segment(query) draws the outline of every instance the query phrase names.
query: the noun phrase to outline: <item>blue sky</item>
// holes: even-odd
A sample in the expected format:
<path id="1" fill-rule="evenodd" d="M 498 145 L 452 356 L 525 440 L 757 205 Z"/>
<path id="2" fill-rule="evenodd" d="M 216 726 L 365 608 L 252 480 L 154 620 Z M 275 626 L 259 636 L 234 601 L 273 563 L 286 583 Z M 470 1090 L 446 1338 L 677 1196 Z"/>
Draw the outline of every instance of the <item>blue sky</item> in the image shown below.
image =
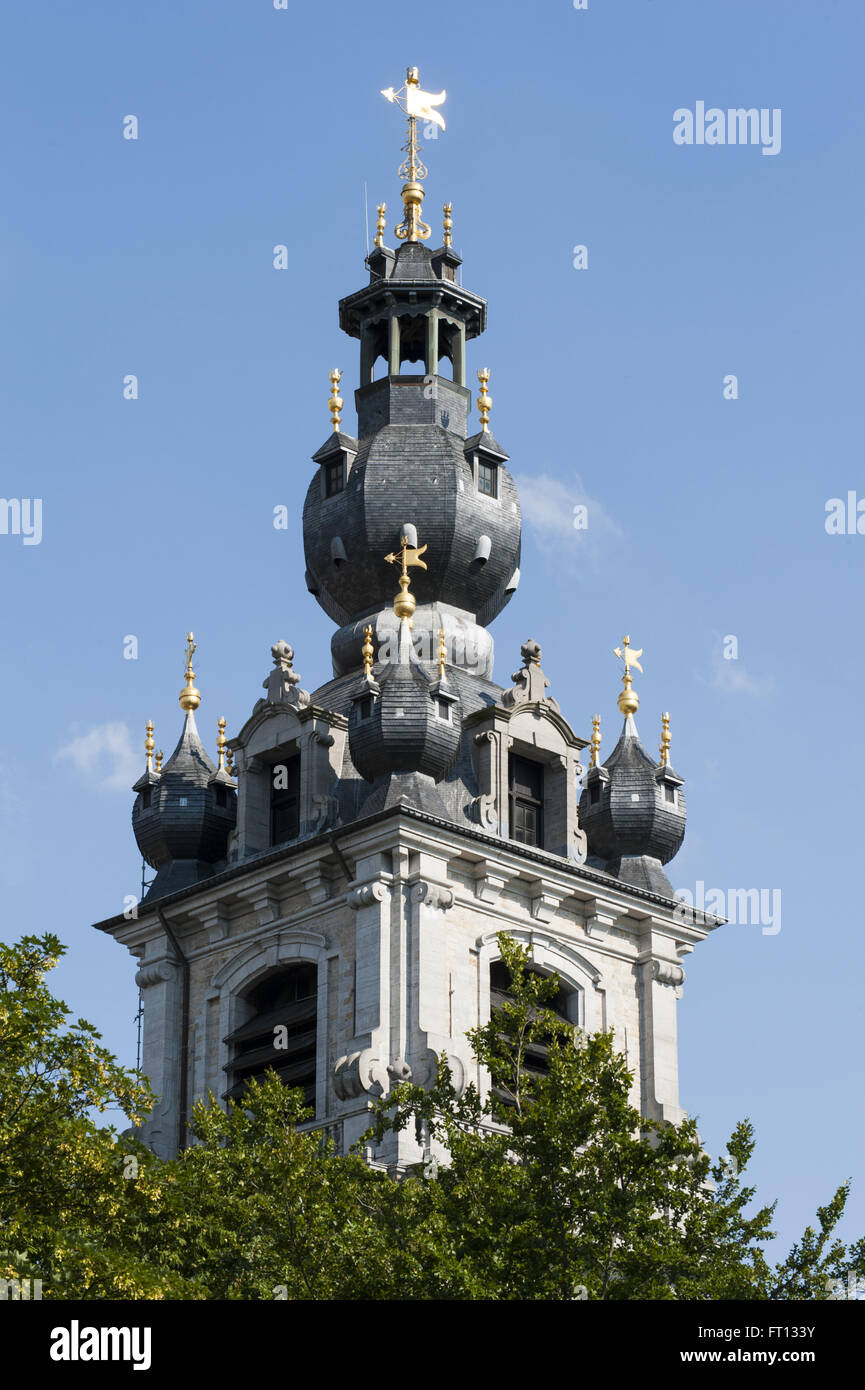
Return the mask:
<path id="1" fill-rule="evenodd" d="M 54 929 L 71 949 L 53 984 L 127 1063 L 135 1060 L 133 961 L 89 924 L 119 911 L 141 876 L 129 816 L 147 717 L 167 755 L 179 736 L 184 633 L 194 628 L 201 731 L 212 747 L 218 714 L 236 731 L 259 696 L 273 640 L 290 640 L 307 689 L 328 679 L 331 624 L 304 589 L 300 513 L 315 451 L 328 435 L 328 370 L 341 366 L 349 429 L 358 351 L 338 330 L 337 299 L 365 283 L 364 184 L 395 222 L 402 124 L 379 94 L 415 63 L 428 90 L 447 88 L 447 132 L 427 144 L 429 221 L 451 200 L 464 284 L 490 300 L 489 332 L 470 348 L 469 371 L 491 367 L 492 425 L 520 482 L 525 524 L 521 591 L 493 627 L 499 679 L 508 677 L 528 636 L 540 640 L 553 694 L 584 737 L 598 709 L 608 752 L 618 734 L 616 646 L 625 632 L 645 651 L 638 728 L 654 751 L 664 708 L 672 713 L 672 762 L 688 783 L 689 833 L 670 874 L 675 886 L 781 890 L 781 931 L 731 923 L 690 956 L 679 1014 L 681 1097 L 714 1153 L 743 1114 L 757 1125 L 754 1177 L 763 1198 L 780 1197 L 776 1226 L 788 1244 L 845 1177 L 858 1174 L 846 1234 L 865 1229 L 861 1104 L 862 592 L 865 535 L 827 535 L 826 501 L 865 491 L 862 451 L 862 11 L 853 1 L 590 0 L 585 12 L 568 3 L 358 7 L 151 1 L 147 6 L 15 6 L 0 21 L 5 70 L 0 92 L 0 418 L 3 496 L 43 499 L 42 543 L 0 534 L 4 668 L 0 749 L 0 873 L 4 936 Z M 780 109 L 782 147 L 675 145 L 673 112 L 696 105 Z M 295 518 L 288 532 L 272 528 L 279 503 Z M 121 138 L 125 115 L 139 117 L 139 140 Z M 274 245 L 288 246 L 290 269 L 273 269 Z M 139 377 L 139 400 L 122 399 L 126 374 Z M 126 635 L 139 638 L 139 659 L 123 660 Z M 574 246 L 588 246 L 588 269 L 574 270 Z M 589 528 L 573 529 L 573 506 L 584 503 Z M 727 375 L 738 377 L 738 400 L 723 398 Z M 739 658 L 724 660 L 724 638 L 733 636 Z"/>

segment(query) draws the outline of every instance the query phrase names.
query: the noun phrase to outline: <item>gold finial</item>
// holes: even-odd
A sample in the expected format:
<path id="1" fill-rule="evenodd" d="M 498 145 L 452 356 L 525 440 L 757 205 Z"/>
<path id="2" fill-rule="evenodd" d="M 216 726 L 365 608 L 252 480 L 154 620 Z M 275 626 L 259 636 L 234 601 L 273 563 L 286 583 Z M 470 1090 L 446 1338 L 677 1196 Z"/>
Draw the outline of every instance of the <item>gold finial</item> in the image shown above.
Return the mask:
<path id="1" fill-rule="evenodd" d="M 225 764 L 225 748 L 227 741 L 225 734 L 226 722 L 225 717 L 219 717 L 217 721 L 218 731 L 216 742 L 218 753 L 218 771 L 222 772 L 226 771 Z"/>
<path id="2" fill-rule="evenodd" d="M 661 757 L 660 766 L 669 766 L 669 751 L 671 742 L 670 727 L 670 716 L 667 711 L 662 714 L 662 728 L 661 741 L 659 747 Z"/>
<path id="3" fill-rule="evenodd" d="M 343 373 L 339 370 L 335 369 L 330 372 L 329 377 L 331 384 L 331 393 L 328 401 L 328 405 L 331 415 L 332 428 L 335 433 L 339 433 L 342 407 L 344 403 L 338 392 L 338 387 Z"/>
<path id="4" fill-rule="evenodd" d="M 623 689 L 618 698 L 618 707 L 621 713 L 626 716 L 635 714 L 639 705 L 639 697 L 631 688 L 633 683 L 630 672 L 633 667 L 642 673 L 643 669 L 638 659 L 644 653 L 642 648 L 630 652 L 630 637 L 626 635 L 623 639 L 624 652 L 619 648 L 614 649 L 614 654 L 624 662 Z"/>
<path id="5" fill-rule="evenodd" d="M 229 776 L 233 778 L 235 775 L 235 771 L 233 765 L 233 755 L 230 747 L 226 746 L 225 752 L 226 770 Z"/>
<path id="6" fill-rule="evenodd" d="M 383 247 L 384 241 L 386 203 L 382 202 L 377 205 L 377 211 L 376 234 L 374 240 L 375 247 Z"/>
<path id="7" fill-rule="evenodd" d="M 452 204 L 449 202 L 443 205 L 443 243 L 444 247 L 451 247 L 452 243 L 452 230 L 453 226 L 452 213 Z"/>
<path id="8" fill-rule="evenodd" d="M 403 181 L 402 196 L 405 220 L 393 229 L 397 238 L 411 242 L 428 239 L 431 234 L 430 228 L 421 218 L 424 190 L 421 181 L 427 177 L 429 171 L 419 157 L 420 146 L 417 137 L 417 122 L 418 118 L 445 130 L 444 117 L 435 108 L 443 103 L 446 97 L 446 91 L 435 94 L 424 91 L 419 87 L 419 73 L 417 67 L 409 67 L 407 71 L 405 86 L 397 91 L 392 88 L 383 89 L 381 94 L 391 103 L 396 103 L 408 118 L 408 138 L 403 148 L 407 155 L 398 172 Z"/>
<path id="9" fill-rule="evenodd" d="M 368 679 L 372 679 L 372 672 L 374 653 L 374 649 L 372 641 L 373 630 L 371 625 L 366 625 L 363 630 L 365 640 L 362 647 L 362 656 L 363 660 L 364 676 Z"/>
<path id="10" fill-rule="evenodd" d="M 153 737 L 154 725 L 152 720 L 148 720 L 145 727 L 146 729 L 145 748 L 146 756 L 146 772 L 150 774 L 153 770 L 152 764 L 153 752 L 155 746 L 155 742 Z"/>
<path id="11" fill-rule="evenodd" d="M 163 758 L 164 757 L 163 750 L 156 750 L 155 759 L 155 771 L 157 775 L 161 775 Z"/>
<path id="12" fill-rule="evenodd" d="M 440 681 L 446 679 L 446 656 L 445 629 L 441 626 L 438 631 L 439 642 L 438 665 L 438 677 Z"/>
<path id="13" fill-rule="evenodd" d="M 590 769 L 599 765 L 599 752 L 602 739 L 600 731 L 600 716 L 596 714 L 592 716 L 592 734 L 590 742 L 591 747 L 590 764 Z"/>
<path id="14" fill-rule="evenodd" d="M 408 591 L 410 582 L 408 567 L 419 567 L 427 570 L 427 564 L 420 558 L 428 548 L 426 544 L 419 548 L 409 548 L 407 537 L 402 535 L 399 553 L 391 553 L 384 557 L 387 563 L 402 564 L 402 573 L 399 580 L 400 590 L 394 601 L 394 611 L 400 620 L 405 618 L 411 621 L 416 607 L 416 601 L 413 595 Z"/>
<path id="15" fill-rule="evenodd" d="M 476 402 L 480 417 L 481 431 L 489 431 L 489 415 L 492 404 L 492 399 L 487 392 L 487 387 L 491 374 L 489 368 L 482 368 L 477 372 L 478 379 L 481 384 L 481 390 Z"/>
<path id="16" fill-rule="evenodd" d="M 186 684 L 179 697 L 181 708 L 188 712 L 192 712 L 200 705 L 201 697 L 200 693 L 194 686 L 194 673 L 191 663 L 196 647 L 192 632 L 187 634 L 186 658 L 187 662 L 185 676 Z"/>

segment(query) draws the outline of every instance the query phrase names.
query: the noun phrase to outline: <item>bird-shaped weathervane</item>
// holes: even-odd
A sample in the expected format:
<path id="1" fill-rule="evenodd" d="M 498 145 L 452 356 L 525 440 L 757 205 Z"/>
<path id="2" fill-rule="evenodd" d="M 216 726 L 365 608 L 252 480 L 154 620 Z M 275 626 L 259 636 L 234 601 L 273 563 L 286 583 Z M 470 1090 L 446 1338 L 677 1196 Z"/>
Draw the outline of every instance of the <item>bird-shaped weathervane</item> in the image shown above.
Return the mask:
<path id="1" fill-rule="evenodd" d="M 622 638 L 624 650 L 615 647 L 614 654 L 624 662 L 623 689 L 620 693 L 617 701 L 620 712 L 626 716 L 631 716 L 636 713 L 639 705 L 639 698 L 636 692 L 631 689 L 633 683 L 631 673 L 632 668 L 642 673 L 643 669 L 638 659 L 643 653 L 643 649 L 630 650 L 630 637 L 626 635 Z"/>
<path id="2" fill-rule="evenodd" d="M 399 582 L 401 592 L 394 601 L 394 611 L 400 619 L 407 618 L 411 624 L 416 605 L 415 597 L 408 591 L 410 580 L 408 573 L 409 567 L 429 568 L 421 557 L 429 547 L 425 544 L 418 548 L 409 546 L 407 537 L 403 534 L 399 552 L 392 552 L 384 557 L 387 563 L 401 564 L 402 570 Z"/>

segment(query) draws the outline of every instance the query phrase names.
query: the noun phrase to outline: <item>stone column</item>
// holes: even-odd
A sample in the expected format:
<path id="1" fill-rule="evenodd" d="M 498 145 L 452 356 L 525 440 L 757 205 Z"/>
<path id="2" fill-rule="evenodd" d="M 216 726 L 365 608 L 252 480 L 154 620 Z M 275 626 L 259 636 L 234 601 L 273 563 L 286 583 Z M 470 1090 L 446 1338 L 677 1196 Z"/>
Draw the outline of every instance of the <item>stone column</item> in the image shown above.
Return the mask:
<path id="1" fill-rule="evenodd" d="M 637 964 L 641 986 L 640 1031 L 640 1071 L 644 1113 L 650 1118 L 677 1123 L 682 1117 L 678 1094 L 677 1034 L 676 1003 L 686 973 L 678 963 L 654 955 L 641 957 Z"/>
<path id="2" fill-rule="evenodd" d="M 179 1074 L 181 1035 L 181 981 L 179 968 L 165 956 L 142 964 L 134 978 L 142 992 L 143 1008 L 142 1055 L 148 1059 L 147 1074 L 158 1099 L 143 1127 L 141 1135 L 144 1142 L 161 1158 L 171 1158 L 177 1153 L 179 1142 Z"/>

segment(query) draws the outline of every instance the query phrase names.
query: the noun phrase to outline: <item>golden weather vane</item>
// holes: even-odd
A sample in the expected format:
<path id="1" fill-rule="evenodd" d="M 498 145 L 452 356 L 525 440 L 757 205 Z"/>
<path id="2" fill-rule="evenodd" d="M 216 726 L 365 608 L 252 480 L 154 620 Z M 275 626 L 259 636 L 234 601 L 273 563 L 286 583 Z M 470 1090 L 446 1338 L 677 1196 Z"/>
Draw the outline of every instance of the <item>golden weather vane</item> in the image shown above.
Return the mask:
<path id="1" fill-rule="evenodd" d="M 633 681 L 630 673 L 632 668 L 642 673 L 643 669 L 638 659 L 643 653 L 643 649 L 630 650 L 630 637 L 626 635 L 622 638 L 624 650 L 618 648 L 614 649 L 614 653 L 624 664 L 623 689 L 618 698 L 618 709 L 625 715 L 633 715 L 637 711 L 639 704 L 639 698 L 632 688 Z"/>
<path id="2" fill-rule="evenodd" d="M 195 673 L 192 668 L 192 658 L 197 648 L 193 635 L 190 631 L 187 635 L 186 650 L 186 667 L 185 676 L 186 684 L 179 697 L 181 708 L 188 712 L 194 711 L 200 704 L 201 696 L 194 684 Z"/>
<path id="3" fill-rule="evenodd" d="M 436 108 L 446 100 L 445 90 L 435 95 L 420 89 L 418 68 L 410 67 L 407 72 L 405 85 L 396 91 L 390 87 L 380 92 L 390 102 L 398 105 L 408 118 L 408 136 L 405 146 L 406 158 L 397 172 L 404 181 L 402 192 L 404 208 L 404 221 L 393 229 L 397 238 L 411 242 L 429 239 L 432 230 L 421 218 L 424 190 L 421 181 L 428 176 L 428 169 L 419 157 L 420 147 L 417 136 L 417 119 L 432 123 L 445 130 L 445 118 Z"/>
<path id="4" fill-rule="evenodd" d="M 394 610 L 399 619 L 407 618 L 411 620 L 415 611 L 416 601 L 413 595 L 408 592 L 410 580 L 408 573 L 409 567 L 429 568 L 421 558 L 428 548 L 426 544 L 419 548 L 409 547 L 407 536 L 402 535 L 400 549 L 397 553 L 392 552 L 384 557 L 387 563 L 401 564 L 402 572 L 399 581 L 401 593 L 395 597 Z"/>

